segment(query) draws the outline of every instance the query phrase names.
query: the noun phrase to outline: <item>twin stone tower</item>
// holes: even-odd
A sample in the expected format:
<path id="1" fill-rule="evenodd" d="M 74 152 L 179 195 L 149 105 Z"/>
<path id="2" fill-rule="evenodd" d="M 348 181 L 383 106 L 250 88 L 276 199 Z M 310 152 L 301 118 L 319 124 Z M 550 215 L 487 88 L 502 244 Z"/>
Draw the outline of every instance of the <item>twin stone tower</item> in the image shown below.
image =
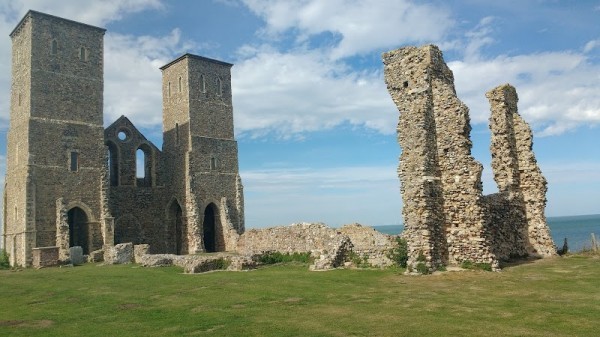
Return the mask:
<path id="1" fill-rule="evenodd" d="M 60 260 L 68 260 L 69 247 L 81 245 L 84 255 L 120 242 L 149 243 L 152 252 L 183 254 L 227 250 L 228 234 L 244 232 L 243 190 L 238 170 L 237 144 L 234 138 L 230 64 L 186 53 L 162 67 L 163 125 L 163 142 L 162 151 L 144 137 L 126 117 L 121 117 L 107 128 L 103 127 L 103 47 L 104 29 L 30 10 L 12 32 L 12 74 L 10 126 L 8 134 L 7 168 L 4 193 L 4 247 L 9 254 L 12 265 L 31 266 L 33 251 L 39 247 L 57 246 Z"/>
<path id="2" fill-rule="evenodd" d="M 162 67 L 163 125 L 162 151 L 145 138 L 127 118 L 122 116 L 107 128 L 103 127 L 103 45 L 104 29 L 30 10 L 12 31 L 12 79 L 6 177 L 4 192 L 4 247 L 10 256 L 11 265 L 31 266 L 34 251 L 43 247 L 57 248 L 59 261 L 69 260 L 69 247 L 80 246 L 86 255 L 101 250 L 103 246 L 126 242 L 150 244 L 151 253 L 183 254 L 235 250 L 237 236 L 244 232 L 243 190 L 238 170 L 237 144 L 234 138 L 230 64 L 187 53 Z M 399 171 L 403 201 L 404 235 L 408 243 L 410 269 L 423 262 L 430 271 L 461 262 L 486 263 L 497 269 L 501 260 L 529 255 L 550 256 L 556 253 L 544 216 L 546 183 L 532 154 L 532 132 L 517 112 L 517 96 L 514 87 L 505 85 L 490 91 L 493 170 L 500 193 L 482 196 L 481 166 L 471 155 L 470 127 L 467 107 L 456 97 L 452 74 L 435 45 L 420 48 L 408 47 L 384 54 L 385 78 L 389 91 L 400 112 L 398 139 L 402 149 Z"/>

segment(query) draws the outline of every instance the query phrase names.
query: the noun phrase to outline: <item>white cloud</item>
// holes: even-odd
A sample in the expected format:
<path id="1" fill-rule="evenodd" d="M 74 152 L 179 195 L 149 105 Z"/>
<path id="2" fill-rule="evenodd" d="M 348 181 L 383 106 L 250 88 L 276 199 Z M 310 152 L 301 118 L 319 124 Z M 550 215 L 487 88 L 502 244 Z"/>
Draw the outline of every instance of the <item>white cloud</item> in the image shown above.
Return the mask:
<path id="1" fill-rule="evenodd" d="M 332 58 L 338 58 L 371 52 L 376 49 L 396 47 L 407 42 L 416 43 L 422 43 L 426 41 L 438 41 L 442 39 L 447 31 L 454 23 L 448 11 L 441 7 L 424 4 L 416 4 L 408 1 L 398 0 L 330 0 L 326 1 L 316 0 L 296 0 L 292 1 L 264 0 L 242 0 L 246 6 L 257 15 L 264 19 L 266 23 L 264 31 L 267 35 L 277 36 L 290 30 L 296 31 L 299 41 L 324 33 L 330 33 L 340 37 L 340 42 L 330 50 Z"/>
<path id="2" fill-rule="evenodd" d="M 10 14 L 13 20 L 20 20 L 23 15 L 30 9 L 50 14 L 93 25 L 104 25 L 109 22 L 121 20 L 126 15 L 130 13 L 134 13 L 149 9 L 160 9 L 165 8 L 161 0 L 105 0 L 101 1 L 89 0 L 64 0 L 58 1 L 36 0 L 20 0 L 7 2 L 0 6 L 0 12 Z"/>
<path id="3" fill-rule="evenodd" d="M 162 37 L 121 35 L 108 32 L 106 36 L 105 47 L 105 103 L 104 112 L 105 124 L 111 123 L 122 115 L 126 115 L 137 127 L 155 127 L 162 124 L 162 92 L 161 88 L 162 76 L 159 68 L 173 59 L 174 55 L 182 54 L 186 50 L 195 48 L 192 42 L 182 41 L 180 31 L 175 29 L 168 35 Z"/>
<path id="4" fill-rule="evenodd" d="M 314 222 L 328 219 L 329 225 L 337 226 L 357 221 L 366 225 L 384 225 L 400 223 L 402 205 L 399 190 L 399 182 L 395 166 L 364 166 L 360 167 L 340 167 L 323 169 L 307 168 L 256 170 L 241 172 L 245 188 L 246 208 L 245 212 L 247 225 L 251 227 L 260 227 L 287 224 L 304 221 Z M 389 223 L 391 219 L 396 219 L 395 223 Z M 278 223 L 272 223 L 273 219 L 277 219 Z"/>
<path id="5" fill-rule="evenodd" d="M 0 73 L 5 75 L 0 77 L 0 121 L 2 121 L 2 128 L 6 128 L 9 114 L 10 73 L 11 57 L 11 42 L 8 35 L 29 9 L 35 10 L 89 24 L 102 26 L 110 22 L 119 20 L 128 14 L 150 9 L 164 9 L 161 0 L 108 0 L 102 1 L 84 0 L 67 0 L 55 1 L 33 0 L 21 1 L 4 1 L 0 3 L 0 35 L 4 37 L 0 39 Z M 110 84 L 112 74 L 108 74 L 112 65 L 107 65 L 105 77 Z M 111 35 L 109 31 L 107 35 L 107 49 L 111 47 L 110 42 Z M 138 40 L 136 44 L 127 47 L 137 47 L 147 45 Z M 111 101 L 107 99 L 106 106 L 110 107 Z M 106 57 L 115 56 L 107 52 Z M 110 88 L 107 93 L 110 99 Z M 121 51 L 124 55 L 129 51 Z M 142 73 L 137 75 L 142 78 Z M 143 96 L 140 101 L 144 102 Z M 133 51 L 139 53 L 143 51 Z"/>
<path id="6" fill-rule="evenodd" d="M 382 76 L 380 72 L 361 72 L 353 71 L 343 62 L 332 61 L 319 51 L 296 51 L 292 53 L 281 53 L 267 47 L 255 49 L 248 47 L 243 48 L 245 58 L 239 61 L 233 69 L 233 94 L 236 113 L 236 127 L 237 131 L 258 135 L 274 131 L 281 136 L 331 128 L 345 122 L 355 125 L 362 125 L 386 133 L 394 133 L 396 123 L 397 111 L 388 95 Z"/>
<path id="7" fill-rule="evenodd" d="M 600 47 L 600 39 L 595 39 L 597 40 L 592 40 L 585 44 L 583 51 L 584 53 L 588 53 L 595 49 Z"/>
<path id="8" fill-rule="evenodd" d="M 600 98 L 597 94 L 600 90 L 600 65 L 591 63 L 584 53 L 568 52 L 552 52 L 511 56 L 502 55 L 491 59 L 480 58 L 469 60 L 449 62 L 449 67 L 454 71 L 456 88 L 459 96 L 470 108 L 470 113 L 474 123 L 487 122 L 489 115 L 489 104 L 484 95 L 486 91 L 504 83 L 510 83 L 516 87 L 519 98 L 519 110 L 526 120 L 539 130 L 539 136 L 557 135 L 585 124 L 600 124 Z"/>

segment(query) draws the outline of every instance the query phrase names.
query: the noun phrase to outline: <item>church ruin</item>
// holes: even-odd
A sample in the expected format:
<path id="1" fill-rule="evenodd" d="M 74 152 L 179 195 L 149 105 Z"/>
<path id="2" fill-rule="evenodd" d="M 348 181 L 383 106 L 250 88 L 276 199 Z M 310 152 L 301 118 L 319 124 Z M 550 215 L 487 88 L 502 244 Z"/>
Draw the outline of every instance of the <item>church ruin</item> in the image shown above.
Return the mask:
<path id="1" fill-rule="evenodd" d="M 398 128 L 398 140 L 402 150 L 398 172 L 403 202 L 404 236 L 408 241 L 409 267 L 414 269 L 418 263 L 424 263 L 429 270 L 435 270 L 447 265 L 459 265 L 464 262 L 488 264 L 497 270 L 500 261 L 530 255 L 543 257 L 555 255 L 556 251 L 544 215 L 546 200 L 546 181 L 537 165 L 532 149 L 532 131 L 517 112 L 517 95 L 513 86 L 501 85 L 487 93 L 492 113 L 490 118 L 492 166 L 499 193 L 483 197 L 481 177 L 483 166 L 471 156 L 470 121 L 467 106 L 456 97 L 453 74 L 444 62 L 442 53 L 435 45 L 419 47 L 406 47 L 383 54 L 385 80 L 390 94 L 400 113 Z"/>
<path id="2" fill-rule="evenodd" d="M 150 252 L 180 254 L 229 250 L 232 238 L 244 231 L 243 189 L 238 170 L 237 142 L 234 137 L 231 86 L 231 64 L 191 54 L 185 54 L 162 67 L 163 125 L 163 145 L 161 150 L 144 137 L 126 117 L 121 117 L 107 128 L 103 128 L 103 47 L 104 29 L 30 10 L 12 32 L 12 78 L 6 176 L 4 191 L 4 247 L 10 256 L 12 265 L 27 266 L 32 264 L 32 251 L 41 247 L 58 247 L 60 261 L 68 259 L 69 247 L 81 246 L 85 255 L 105 246 L 126 242 L 150 244 Z"/>

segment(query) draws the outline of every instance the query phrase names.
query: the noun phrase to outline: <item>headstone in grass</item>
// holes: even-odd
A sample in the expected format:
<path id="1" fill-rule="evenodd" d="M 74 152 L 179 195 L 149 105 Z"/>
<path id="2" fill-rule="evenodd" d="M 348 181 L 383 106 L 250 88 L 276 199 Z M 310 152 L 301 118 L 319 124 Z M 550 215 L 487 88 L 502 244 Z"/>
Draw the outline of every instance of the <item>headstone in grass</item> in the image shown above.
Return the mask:
<path id="1" fill-rule="evenodd" d="M 80 265 L 84 263 L 83 252 L 83 250 L 81 246 L 74 246 L 69 248 L 70 260 L 71 264 L 76 265 Z"/>

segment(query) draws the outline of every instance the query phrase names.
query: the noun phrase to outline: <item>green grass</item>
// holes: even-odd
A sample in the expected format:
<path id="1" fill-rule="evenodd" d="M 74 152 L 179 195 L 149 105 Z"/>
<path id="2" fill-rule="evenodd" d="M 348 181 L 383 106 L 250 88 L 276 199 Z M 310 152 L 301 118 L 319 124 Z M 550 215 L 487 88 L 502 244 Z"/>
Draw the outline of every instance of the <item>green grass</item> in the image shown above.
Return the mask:
<path id="1" fill-rule="evenodd" d="M 398 270 L 336 270 L 325 272 L 309 272 L 305 264 L 276 265 L 249 272 L 215 272 L 185 276 L 178 268 L 142 268 L 134 265 L 98 266 L 89 264 L 80 267 L 14 271 L 0 271 L 0 336 L 576 336 L 600 336 L 600 260 L 596 257 L 571 256 L 508 267 L 500 273 L 477 271 L 453 272 L 423 276 L 405 276 Z"/>

